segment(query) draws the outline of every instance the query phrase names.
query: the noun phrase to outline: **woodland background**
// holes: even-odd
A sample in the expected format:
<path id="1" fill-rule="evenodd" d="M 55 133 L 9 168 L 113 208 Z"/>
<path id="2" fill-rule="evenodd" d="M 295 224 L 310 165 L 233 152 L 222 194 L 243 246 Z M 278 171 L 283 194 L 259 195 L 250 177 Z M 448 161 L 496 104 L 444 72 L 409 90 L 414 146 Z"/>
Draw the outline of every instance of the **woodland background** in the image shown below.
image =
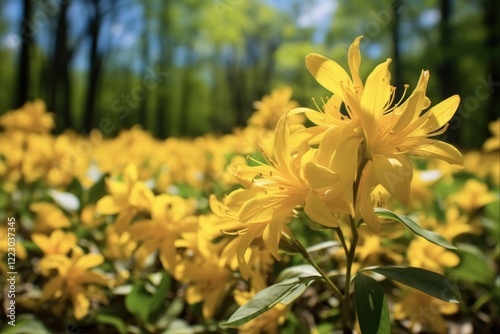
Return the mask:
<path id="1" fill-rule="evenodd" d="M 328 94 L 314 80 L 305 67 L 304 59 L 308 53 L 317 52 L 347 66 L 347 48 L 356 36 L 362 35 L 362 77 L 377 63 L 391 57 L 392 81 L 400 95 L 406 82 L 413 91 L 422 69 L 430 69 L 431 77 L 428 95 L 434 104 L 454 94 L 461 95 L 460 109 L 450 124 L 446 140 L 465 148 L 479 147 L 489 135 L 487 123 L 498 118 L 500 106 L 500 2 L 493 0 L 376 0 L 372 1 L 350 0 L 257 0 L 196 0 L 174 1 L 134 0 L 0 0 L 0 113 L 20 107 L 26 101 L 41 97 L 47 104 L 48 110 L 56 114 L 57 134 L 68 128 L 84 134 L 96 127 L 108 136 L 116 135 L 120 130 L 138 124 L 158 137 L 181 136 L 196 136 L 207 132 L 226 133 L 236 126 L 243 126 L 253 110 L 252 103 L 280 85 L 290 85 L 294 90 L 294 97 L 301 105 L 314 108 L 312 96 L 318 100 Z"/>

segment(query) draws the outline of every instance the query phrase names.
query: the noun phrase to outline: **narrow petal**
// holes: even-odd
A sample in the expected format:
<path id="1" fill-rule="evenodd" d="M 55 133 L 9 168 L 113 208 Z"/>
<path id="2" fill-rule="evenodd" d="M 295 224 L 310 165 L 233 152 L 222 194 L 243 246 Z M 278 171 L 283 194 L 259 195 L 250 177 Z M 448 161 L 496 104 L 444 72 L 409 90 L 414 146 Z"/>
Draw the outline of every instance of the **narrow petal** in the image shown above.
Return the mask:
<path id="1" fill-rule="evenodd" d="M 392 130 L 398 132 L 405 128 L 420 115 L 421 112 L 425 105 L 425 96 L 427 84 L 430 76 L 428 71 L 422 71 L 418 84 L 414 91 L 411 95 L 396 111 L 396 113 L 401 113 L 400 117 L 395 125 Z"/>
<path id="2" fill-rule="evenodd" d="M 149 210 L 151 206 L 154 199 L 154 195 L 152 191 L 148 188 L 146 186 L 143 182 L 136 182 L 133 186 L 130 193 L 129 200 L 130 204 L 145 211 Z"/>
<path id="3" fill-rule="evenodd" d="M 430 158 L 435 158 L 443 160 L 453 165 L 462 166 L 464 162 L 462 154 L 452 145 L 445 142 L 440 141 L 436 140 L 431 140 L 430 144 L 414 148 L 409 151 L 409 154 L 417 156 L 425 157 Z"/>
<path id="4" fill-rule="evenodd" d="M 252 199 L 245 203 L 241 208 L 239 212 L 239 218 L 241 222 L 246 223 L 252 223 L 265 222 L 270 220 L 273 216 L 274 210 L 271 206 L 271 198 L 267 196 L 260 196 Z"/>
<path id="5" fill-rule="evenodd" d="M 76 262 L 74 266 L 81 270 L 86 270 L 97 266 L 103 263 L 104 261 L 104 257 L 100 254 L 86 254 L 79 258 Z"/>
<path id="6" fill-rule="evenodd" d="M 258 225 L 254 228 L 250 229 L 244 234 L 238 237 L 239 241 L 237 251 L 237 257 L 239 265 L 239 270 L 245 280 L 246 279 L 250 278 L 252 273 L 250 267 L 245 259 L 245 255 L 247 251 L 250 247 L 250 245 L 255 238 L 262 233 L 261 226 Z"/>
<path id="7" fill-rule="evenodd" d="M 309 184 L 313 188 L 321 188 L 333 185 L 333 184 L 339 180 L 339 176 L 329 169 L 323 166 L 312 163 L 307 163 L 304 169 L 304 173 L 305 177 Z"/>
<path id="8" fill-rule="evenodd" d="M 109 195 L 102 198 L 97 202 L 95 211 L 103 215 L 112 215 L 117 213 L 121 211 L 122 209 L 123 203 L 116 198 L 112 196 Z"/>
<path id="9" fill-rule="evenodd" d="M 100 285 L 107 286 L 109 282 L 105 277 L 98 273 L 94 272 L 86 272 L 77 278 L 81 285 L 82 284 L 96 284 Z"/>
<path id="10" fill-rule="evenodd" d="M 372 155 L 373 166 L 377 179 L 384 188 L 388 191 L 399 201 L 404 204 L 409 203 L 410 185 L 413 174 L 413 167 L 411 161 L 406 156 L 402 155 L 383 156 L 376 154 Z"/>
<path id="11" fill-rule="evenodd" d="M 424 124 L 430 128 L 433 131 L 437 130 L 444 126 L 452 117 L 455 113 L 458 107 L 460 102 L 460 98 L 458 95 L 454 95 L 443 101 L 438 104 L 429 110 L 423 117 L 427 117 L 430 119 Z"/>
<path id="12" fill-rule="evenodd" d="M 31 237 L 32 241 L 45 253 L 46 253 L 51 250 L 50 238 L 43 234 L 33 233 Z"/>
<path id="13" fill-rule="evenodd" d="M 275 214 L 269 222 L 263 232 L 263 240 L 266 246 L 271 253 L 278 261 L 282 258 L 278 253 L 278 248 L 279 242 L 281 238 L 282 226 L 286 221 L 286 215 L 282 213 L 280 214 Z"/>
<path id="14" fill-rule="evenodd" d="M 325 57 L 318 54 L 309 54 L 306 58 L 306 66 L 315 79 L 324 87 L 331 92 L 343 99 L 344 95 L 342 85 L 349 87 L 348 83 L 352 83 L 352 82 L 347 72 L 337 63 Z"/>
<path id="15" fill-rule="evenodd" d="M 363 37 L 359 35 L 351 45 L 348 52 L 348 62 L 351 75 L 355 88 L 357 95 L 361 96 L 363 92 L 363 84 L 361 79 L 359 75 L 359 69 L 361 61 L 361 56 L 359 47 L 360 41 Z"/>
<path id="16" fill-rule="evenodd" d="M 90 301 L 86 297 L 83 292 L 81 292 L 74 295 L 73 296 L 73 314 L 77 320 L 79 320 L 83 318 L 88 314 L 88 310 L 90 306 Z"/>
<path id="17" fill-rule="evenodd" d="M 374 139 L 376 127 L 378 123 L 379 119 L 382 115 L 385 107 L 389 100 L 391 95 L 390 76 L 390 72 L 388 71 L 388 67 L 392 59 L 388 59 L 387 61 L 378 65 L 367 78 L 361 101 L 361 108 L 362 110 L 366 134 L 368 141 Z"/>
<path id="18" fill-rule="evenodd" d="M 63 283 L 64 277 L 60 276 L 56 276 L 56 277 L 50 279 L 44 286 L 42 292 L 41 301 L 43 302 L 49 299 L 54 298 L 57 291 L 63 288 Z"/>
<path id="19" fill-rule="evenodd" d="M 350 136 L 341 142 L 335 152 L 330 162 L 330 168 L 341 178 L 343 182 L 349 183 L 353 182 L 357 171 L 358 159 L 358 154 L 359 146 L 362 142 L 362 138 L 358 136 Z"/>
<path id="20" fill-rule="evenodd" d="M 290 156 L 289 141 L 290 131 L 287 125 L 287 115 L 283 115 L 279 120 L 275 130 L 274 145 L 274 157 L 279 166 L 284 167 L 289 167 Z"/>
<path id="21" fill-rule="evenodd" d="M 304 208 L 305 213 L 315 222 L 327 227 L 334 228 L 339 227 L 339 222 L 332 214 L 325 203 L 321 199 L 318 195 L 311 191 L 308 196 Z"/>

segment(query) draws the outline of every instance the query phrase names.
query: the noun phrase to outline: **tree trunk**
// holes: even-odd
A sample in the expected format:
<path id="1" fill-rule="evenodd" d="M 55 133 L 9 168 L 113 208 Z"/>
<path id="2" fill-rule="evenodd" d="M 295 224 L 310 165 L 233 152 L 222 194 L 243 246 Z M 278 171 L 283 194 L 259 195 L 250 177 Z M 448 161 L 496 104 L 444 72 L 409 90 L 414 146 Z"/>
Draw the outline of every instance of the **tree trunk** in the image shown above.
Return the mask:
<path id="1" fill-rule="evenodd" d="M 32 4 L 32 0 L 23 0 L 23 17 L 21 21 L 21 29 L 22 39 L 20 49 L 18 69 L 17 96 L 16 106 L 20 107 L 29 99 L 30 77 L 30 52 L 32 43 L 37 31 L 37 27 L 32 26 L 31 20 Z"/>
<path id="2" fill-rule="evenodd" d="M 391 28 L 391 33 L 393 49 L 393 66 L 394 80 L 393 84 L 396 88 L 396 92 L 395 101 L 399 101 L 404 91 L 403 86 L 404 84 L 402 76 L 402 67 L 400 53 L 400 15 L 403 5 L 401 0 L 395 0 L 392 4 L 393 18 Z"/>
<path id="3" fill-rule="evenodd" d="M 91 40 L 91 46 L 89 58 L 90 60 L 90 66 L 87 87 L 87 91 L 85 111 L 85 116 L 84 127 L 86 131 L 90 131 L 94 127 L 95 117 L 95 108 L 99 82 L 102 66 L 102 56 L 99 52 L 98 47 L 98 41 L 100 33 L 101 21 L 102 16 L 100 11 L 99 0 L 91 0 L 94 10 L 94 15 L 91 19 L 89 26 L 89 32 Z"/>
<path id="4" fill-rule="evenodd" d="M 485 24 L 488 33 L 487 44 L 489 69 L 486 81 L 490 83 L 488 89 L 492 96 L 488 99 L 489 103 L 487 108 L 488 114 L 488 121 L 494 121 L 499 117 L 500 95 L 500 61 L 499 63 L 500 55 L 500 2 L 493 0 L 485 0 L 486 4 L 485 9 Z"/>
<path id="5" fill-rule="evenodd" d="M 456 72 L 457 68 L 455 60 L 455 56 L 452 52 L 452 32 L 450 20 L 452 11 L 452 0 L 440 0 L 440 4 L 441 20 L 439 30 L 440 28 L 440 48 L 442 56 L 437 71 L 438 77 L 440 82 L 441 100 L 443 100 L 458 93 L 456 82 Z M 455 126 L 461 124 L 462 120 L 457 118 L 463 117 L 457 112 L 450 121 L 451 126 L 446 133 L 446 140 L 454 144 L 460 144 L 459 140 L 460 138 L 459 134 L 460 126 Z"/>
<path id="6" fill-rule="evenodd" d="M 73 125 L 71 114 L 71 83 L 69 70 L 70 54 L 68 47 L 68 38 L 67 34 L 68 28 L 68 20 L 67 15 L 69 2 L 63 2 L 61 3 L 56 32 L 56 39 L 52 63 L 52 84 L 48 106 L 49 110 L 55 112 L 57 116 L 57 130 L 60 131 Z"/>

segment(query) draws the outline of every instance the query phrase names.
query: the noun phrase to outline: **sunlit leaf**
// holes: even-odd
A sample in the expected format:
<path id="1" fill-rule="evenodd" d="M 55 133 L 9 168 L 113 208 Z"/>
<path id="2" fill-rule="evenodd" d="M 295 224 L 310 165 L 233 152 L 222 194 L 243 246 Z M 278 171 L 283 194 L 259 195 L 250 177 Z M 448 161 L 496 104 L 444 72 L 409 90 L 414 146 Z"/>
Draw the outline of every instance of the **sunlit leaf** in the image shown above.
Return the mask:
<path id="1" fill-rule="evenodd" d="M 303 264 L 299 265 L 287 268 L 282 271 L 281 271 L 276 280 L 278 282 L 284 281 L 291 278 L 313 276 L 320 276 L 320 274 L 313 266 L 306 264 Z"/>
<path id="2" fill-rule="evenodd" d="M 444 237 L 439 234 L 435 232 L 426 230 L 419 225 L 415 222 L 406 216 L 397 214 L 389 210 L 381 208 L 376 208 L 375 212 L 378 217 L 395 221 L 402 223 L 408 227 L 411 231 L 420 236 L 424 238 L 430 242 L 445 248 L 450 249 L 456 249 L 456 247 L 450 244 Z"/>
<path id="3" fill-rule="evenodd" d="M 421 268 L 397 266 L 385 266 L 387 267 L 370 268 L 370 270 L 380 274 L 388 278 L 399 282 L 419 290 L 441 300 L 452 303 L 459 303 L 461 300 L 460 292 L 456 284 L 444 276 Z"/>
<path id="4" fill-rule="evenodd" d="M 227 327 L 232 327 L 241 325 L 253 319 L 274 307 L 274 306 L 283 301 L 290 303 L 296 298 L 300 296 L 311 283 L 319 277 L 315 276 L 313 277 L 293 278 L 273 285 L 259 292 L 249 301 L 238 309 L 230 318 L 227 322 L 219 324 L 222 326 Z"/>

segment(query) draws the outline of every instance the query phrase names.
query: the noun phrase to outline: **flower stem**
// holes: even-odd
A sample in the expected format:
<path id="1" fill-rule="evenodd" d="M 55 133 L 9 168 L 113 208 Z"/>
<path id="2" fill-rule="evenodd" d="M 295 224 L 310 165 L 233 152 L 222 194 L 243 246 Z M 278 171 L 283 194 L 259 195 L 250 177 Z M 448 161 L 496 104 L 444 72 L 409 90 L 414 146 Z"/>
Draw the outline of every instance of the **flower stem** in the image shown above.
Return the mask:
<path id="1" fill-rule="evenodd" d="M 342 316 L 344 333 L 347 334 L 351 334 L 352 332 L 350 325 L 350 303 L 351 297 L 350 293 L 351 283 L 351 273 L 352 265 L 354 261 L 355 252 L 359 236 L 354 218 L 350 216 L 350 220 L 352 235 L 352 241 L 351 246 L 347 255 L 346 275 L 345 280 L 344 296 L 344 300 Z"/>
<path id="2" fill-rule="evenodd" d="M 328 276 L 323 270 L 323 269 L 316 264 L 307 251 L 299 241 L 293 237 L 292 237 L 295 245 L 305 260 L 317 270 L 322 277 L 323 277 L 324 281 L 329 288 L 339 299 L 341 303 L 344 302 L 344 297 L 343 295 L 336 285 L 330 280 Z"/>
<path id="3" fill-rule="evenodd" d="M 351 296 L 350 292 L 351 284 L 351 275 L 352 265 L 354 261 L 356 248 L 359 237 L 358 229 L 355 220 L 354 216 L 349 216 L 352 240 L 349 250 L 347 252 L 347 247 L 344 247 L 346 254 L 346 272 L 344 292 L 344 300 L 342 316 L 342 321 L 344 334 L 351 334 L 352 330 L 350 326 L 350 304 Z M 364 158 L 362 158 L 358 168 L 355 181 L 353 185 L 353 206 L 356 212 L 357 197 L 361 182 L 361 177 L 364 169 L 368 161 Z"/>

